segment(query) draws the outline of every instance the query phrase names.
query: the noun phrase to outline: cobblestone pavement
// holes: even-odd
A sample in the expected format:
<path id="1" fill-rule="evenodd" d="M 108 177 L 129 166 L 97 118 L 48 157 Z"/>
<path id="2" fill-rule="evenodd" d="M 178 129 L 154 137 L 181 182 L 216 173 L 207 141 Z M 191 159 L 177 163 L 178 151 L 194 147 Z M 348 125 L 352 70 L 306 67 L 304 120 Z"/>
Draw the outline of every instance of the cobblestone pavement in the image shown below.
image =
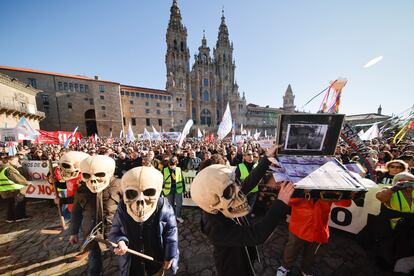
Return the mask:
<path id="1" fill-rule="evenodd" d="M 56 208 L 47 201 L 32 201 L 27 204 L 27 214 L 34 217 L 30 220 L 21 222 L 8 223 L 4 221 L 6 207 L 4 202 L 0 202 L 0 275 L 86 275 L 86 260 L 77 260 L 73 257 L 78 253 L 79 246 L 73 246 L 68 243 L 68 233 L 63 233 L 59 235 L 48 235 L 39 233 L 41 229 L 58 223 Z M 338 231 L 333 231 L 332 236 L 329 244 L 321 247 L 315 263 L 315 275 L 382 275 L 381 271 L 375 267 L 362 248 L 354 241 L 352 236 Z M 200 212 L 194 208 L 183 208 L 183 215 L 185 222 L 179 225 L 180 249 L 181 253 L 179 275 L 199 275 L 203 276 L 216 275 L 212 254 L 212 247 L 201 233 L 199 228 Z M 259 251 L 262 258 L 262 264 L 254 264 L 258 275 L 275 275 L 276 268 L 280 265 L 280 258 L 287 239 L 287 224 L 281 224 L 265 244 L 259 247 Z M 107 250 L 104 257 L 104 275 L 116 275 L 118 270 L 117 263 L 117 257 Z M 290 275 L 298 275 L 300 270 L 296 266 Z"/>

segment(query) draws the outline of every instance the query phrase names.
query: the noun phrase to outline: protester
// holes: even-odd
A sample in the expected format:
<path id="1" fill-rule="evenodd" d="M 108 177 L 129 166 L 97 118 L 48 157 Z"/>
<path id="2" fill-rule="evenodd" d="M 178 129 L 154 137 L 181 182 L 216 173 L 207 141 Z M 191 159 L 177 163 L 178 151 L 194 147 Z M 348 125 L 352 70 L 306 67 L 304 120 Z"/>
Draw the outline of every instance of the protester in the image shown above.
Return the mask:
<path id="1" fill-rule="evenodd" d="M 243 162 L 239 164 L 238 165 L 235 171 L 235 174 L 237 179 L 240 183 L 245 180 L 252 170 L 256 167 L 258 163 L 254 162 L 253 155 L 253 151 L 249 150 L 244 153 L 244 155 Z M 250 213 L 252 213 L 257 196 L 258 188 L 257 184 L 256 186 L 251 189 L 253 190 L 248 191 L 247 196 L 248 203 L 250 207 Z"/>
<path id="2" fill-rule="evenodd" d="M 17 168 L 20 167 L 19 160 L 18 156 L 11 156 L 3 158 L 3 164 L 0 165 L 0 197 L 7 200 L 7 213 L 6 222 L 11 223 L 17 221 L 21 221 L 26 220 L 32 218 L 28 216 L 27 217 L 25 208 L 26 204 L 26 200 L 22 191 L 23 188 L 28 185 L 28 183 L 25 177 L 21 175 Z"/>
<path id="3" fill-rule="evenodd" d="M 392 160 L 388 162 L 387 161 L 385 171 L 381 172 L 379 172 L 380 174 L 378 178 L 377 182 L 383 184 L 391 184 L 393 179 L 395 175 L 401 172 L 407 171 L 408 167 L 408 166 L 404 161 L 398 160 Z"/>
<path id="4" fill-rule="evenodd" d="M 182 196 L 184 183 L 183 182 L 183 178 L 181 168 L 176 165 L 178 165 L 178 161 L 177 157 L 172 157 L 169 161 L 168 166 L 163 169 L 164 183 L 163 189 L 163 193 L 168 199 L 171 205 L 174 209 L 176 218 L 178 222 L 183 223 L 184 219 L 181 216 L 181 211 L 183 198 Z"/>

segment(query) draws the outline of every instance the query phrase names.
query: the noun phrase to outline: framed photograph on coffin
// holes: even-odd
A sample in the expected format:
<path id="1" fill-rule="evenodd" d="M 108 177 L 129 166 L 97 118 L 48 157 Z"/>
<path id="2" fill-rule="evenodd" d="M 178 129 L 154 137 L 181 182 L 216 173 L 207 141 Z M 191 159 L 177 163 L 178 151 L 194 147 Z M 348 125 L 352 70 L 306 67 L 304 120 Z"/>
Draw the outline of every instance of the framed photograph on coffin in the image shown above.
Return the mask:
<path id="1" fill-rule="evenodd" d="M 279 148 L 277 157 L 281 167 L 274 175 L 276 181 L 288 179 L 294 183 L 295 187 L 295 191 L 293 197 L 305 198 L 307 199 L 316 198 L 324 200 L 330 200 L 353 199 L 362 196 L 368 190 L 346 168 L 333 157 L 344 118 L 343 114 L 288 114 L 281 116 L 278 130 L 277 143 L 283 146 Z"/>
<path id="2" fill-rule="evenodd" d="M 277 143 L 283 146 L 278 150 L 278 154 L 289 155 L 296 155 L 329 156 L 334 155 L 335 150 L 339 137 L 340 132 L 345 115 L 341 114 L 282 114 L 279 121 L 278 134 L 276 139 Z"/>

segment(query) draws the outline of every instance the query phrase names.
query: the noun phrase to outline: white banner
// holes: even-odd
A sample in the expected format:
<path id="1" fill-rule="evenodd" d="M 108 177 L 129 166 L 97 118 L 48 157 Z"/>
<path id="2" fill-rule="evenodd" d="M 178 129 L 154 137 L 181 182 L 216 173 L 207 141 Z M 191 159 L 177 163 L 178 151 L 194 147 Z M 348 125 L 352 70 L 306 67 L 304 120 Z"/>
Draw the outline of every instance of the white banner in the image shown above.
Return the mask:
<path id="1" fill-rule="evenodd" d="M 190 170 L 188 171 L 182 171 L 183 176 L 184 180 L 183 202 L 183 206 L 196 206 L 198 205 L 194 203 L 191 198 L 191 192 L 190 194 L 191 186 L 192 182 L 196 175 L 196 171 L 194 170 Z"/>
<path id="2" fill-rule="evenodd" d="M 18 142 L 18 134 L 16 129 L 14 128 L 1 128 L 0 131 L 0 141 L 5 142 L 11 141 L 12 142 Z"/>

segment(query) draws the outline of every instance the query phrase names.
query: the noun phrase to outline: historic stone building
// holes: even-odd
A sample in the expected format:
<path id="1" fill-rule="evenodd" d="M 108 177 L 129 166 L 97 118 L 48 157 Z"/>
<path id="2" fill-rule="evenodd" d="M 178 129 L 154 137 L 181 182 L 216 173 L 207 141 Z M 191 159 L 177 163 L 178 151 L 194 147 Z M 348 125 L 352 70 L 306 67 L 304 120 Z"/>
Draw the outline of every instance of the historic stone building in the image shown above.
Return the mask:
<path id="1" fill-rule="evenodd" d="M 84 76 L 63 74 L 29 69 L 0 66 L 0 72 L 17 79 L 40 91 L 36 97 L 37 107 L 46 113 L 46 118 L 39 123 L 42 130 L 61 130 L 72 131 L 77 125 L 84 136 L 96 133 L 100 136 L 108 136 L 111 132 L 117 136 L 121 129 L 126 133 L 130 121 L 135 134 L 142 133 L 145 127 L 152 132 L 152 125 L 158 130 L 181 131 L 187 120 L 191 118 L 195 122 L 194 130 L 198 127 L 215 133 L 222 118 L 228 102 L 233 118 L 238 130 L 242 123 L 246 129 L 267 130 L 271 132 L 276 126 L 279 113 L 295 112 L 293 91 L 289 85 L 283 98 L 283 108 L 260 107 L 254 104 L 247 105 L 245 95 L 240 95 L 238 86 L 235 80 L 235 62 L 233 56 L 233 44 L 230 40 L 224 14 L 222 14 L 215 46 L 211 51 L 204 34 L 197 52 L 194 56 L 194 63 L 190 68 L 190 51 L 187 45 L 187 30 L 182 21 L 182 17 L 176 0 L 173 0 L 166 35 L 167 48 L 165 57 L 166 73 L 166 89 L 162 90 L 124 85 L 116 82 L 101 80 L 97 77 L 93 78 Z"/>
<path id="2" fill-rule="evenodd" d="M 26 83 L 32 87 L 41 90 L 37 95 L 36 100 L 38 108 L 46 113 L 46 118 L 40 122 L 40 129 L 51 131 L 60 130 L 71 131 L 77 126 L 79 126 L 79 131 L 84 135 L 91 135 L 95 133 L 104 136 L 108 136 L 110 132 L 119 133 L 122 126 L 122 113 L 120 97 L 120 84 L 115 82 L 100 80 L 98 77 L 92 78 L 81 76 L 55 73 L 29 69 L 0 66 L 0 72 Z"/>
<path id="3" fill-rule="evenodd" d="M 257 122 L 256 128 L 274 128 L 277 115 L 286 112 L 294 112 L 294 97 L 290 85 L 283 99 L 284 103 L 282 109 L 263 108 L 256 105 L 247 106 L 245 96 L 240 96 L 237 84 L 235 80 L 235 62 L 233 58 L 233 44 L 229 38 L 229 32 L 225 21 L 224 12 L 222 15 L 215 47 L 211 53 L 204 34 L 197 52 L 194 56 L 194 63 L 190 70 L 190 52 L 187 46 L 187 30 L 182 21 L 181 13 L 176 0 L 174 0 L 170 12 L 170 17 L 166 36 L 167 50 L 165 59 L 167 76 L 166 90 L 173 96 L 174 108 L 174 126 L 180 130 L 188 119 L 192 118 L 197 128 L 198 127 L 215 131 L 223 116 L 227 103 L 229 103 L 233 119 L 238 127 L 242 124 L 246 126 L 253 125 Z M 263 125 L 265 121 L 268 125 Z"/>
<path id="4" fill-rule="evenodd" d="M 45 118 L 45 113 L 37 110 L 36 96 L 40 91 L 27 84 L 20 81 L 15 78 L 0 73 L 0 121 L 1 123 L 0 128 L 12 128 L 16 126 L 23 115 L 29 122 L 33 128 L 38 129 L 39 127 L 39 122 Z"/>

